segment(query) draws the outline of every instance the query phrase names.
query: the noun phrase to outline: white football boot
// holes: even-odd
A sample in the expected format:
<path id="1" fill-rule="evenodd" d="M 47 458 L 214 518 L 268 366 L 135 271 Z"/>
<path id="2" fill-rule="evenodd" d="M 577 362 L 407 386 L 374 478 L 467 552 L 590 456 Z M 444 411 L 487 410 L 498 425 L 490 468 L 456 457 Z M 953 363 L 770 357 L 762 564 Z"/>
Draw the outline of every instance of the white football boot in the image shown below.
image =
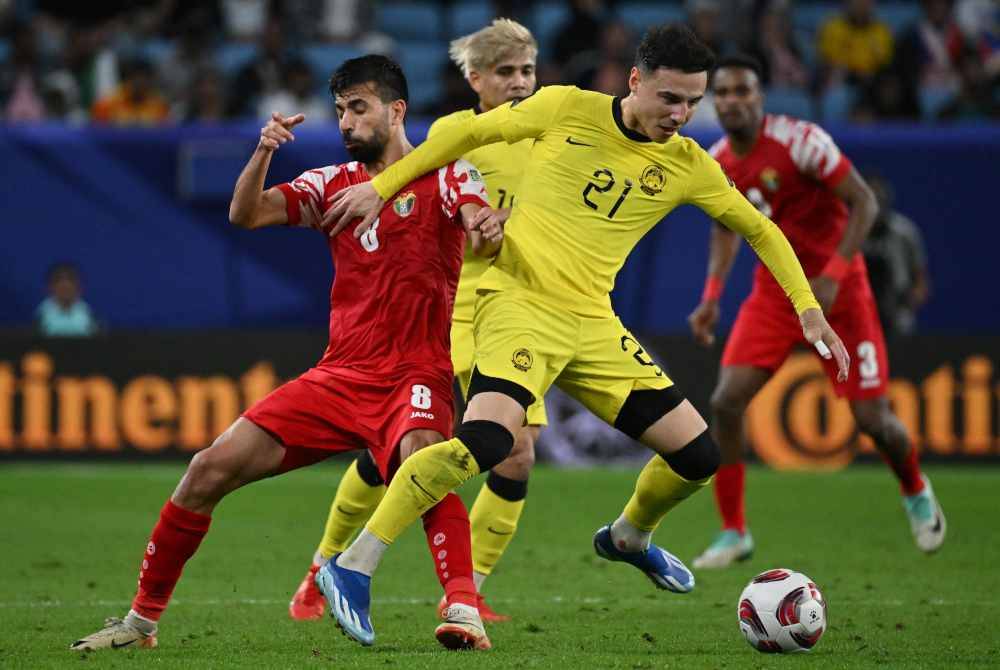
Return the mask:
<path id="1" fill-rule="evenodd" d="M 946 522 L 942 509 L 935 496 L 929 480 L 926 476 L 921 476 L 925 486 L 924 490 L 915 495 L 904 497 L 903 502 L 910 524 L 914 540 L 919 549 L 926 553 L 934 553 L 944 542 L 946 531 Z"/>
<path id="2" fill-rule="evenodd" d="M 102 649 L 141 648 L 151 649 L 157 646 L 156 628 L 153 624 L 148 631 L 140 630 L 140 627 L 147 628 L 142 621 L 136 621 L 134 617 L 128 616 L 124 619 L 114 617 L 106 618 L 104 628 L 71 644 L 70 651 L 94 651 Z"/>

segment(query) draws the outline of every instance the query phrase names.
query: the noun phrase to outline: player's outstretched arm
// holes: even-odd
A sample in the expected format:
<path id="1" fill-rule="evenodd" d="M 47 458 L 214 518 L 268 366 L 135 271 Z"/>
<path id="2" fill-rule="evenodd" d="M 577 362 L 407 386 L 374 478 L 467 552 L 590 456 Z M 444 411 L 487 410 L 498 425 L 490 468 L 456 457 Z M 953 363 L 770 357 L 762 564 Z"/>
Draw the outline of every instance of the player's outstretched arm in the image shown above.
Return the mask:
<path id="1" fill-rule="evenodd" d="M 253 154 L 237 180 L 230 206 L 229 217 L 231 223 L 243 228 L 252 229 L 287 223 L 286 202 L 283 194 L 278 188 L 263 189 L 264 182 L 273 152 L 283 144 L 294 139 L 291 129 L 302 122 L 305 117 L 299 114 L 286 118 L 276 112 L 261 130 L 260 140 Z"/>
<path id="2" fill-rule="evenodd" d="M 713 227 L 711 235 L 707 278 L 700 303 L 688 317 L 689 324 L 696 341 L 703 346 L 711 346 L 715 340 L 714 331 L 720 316 L 719 301 L 726 281 L 739 250 L 741 237 L 717 222 Z"/>

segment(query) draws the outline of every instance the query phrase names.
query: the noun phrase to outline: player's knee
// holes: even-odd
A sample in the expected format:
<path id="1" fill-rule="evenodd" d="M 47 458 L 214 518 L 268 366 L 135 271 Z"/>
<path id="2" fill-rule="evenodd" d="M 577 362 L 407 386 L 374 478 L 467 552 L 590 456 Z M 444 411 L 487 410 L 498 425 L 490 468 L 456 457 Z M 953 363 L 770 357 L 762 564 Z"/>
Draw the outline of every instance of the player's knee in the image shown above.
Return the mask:
<path id="1" fill-rule="evenodd" d="M 535 440 L 534 429 L 527 427 L 517 433 L 512 451 L 505 460 L 493 468 L 493 472 L 510 479 L 526 482 L 535 462 L 535 451 L 534 446 Z"/>
<path id="2" fill-rule="evenodd" d="M 217 439 L 210 448 L 197 452 L 190 462 L 184 476 L 175 493 L 178 504 L 189 509 L 194 509 L 206 503 L 215 502 L 222 498 L 229 489 L 234 475 L 222 453 L 225 443 L 224 436 Z"/>
<path id="3" fill-rule="evenodd" d="M 633 439 L 638 441 L 647 430 L 664 416 L 684 402 L 685 398 L 675 385 L 662 389 L 638 389 L 631 391 L 618 413 L 613 426 Z"/>
<path id="4" fill-rule="evenodd" d="M 473 456 L 481 472 L 488 471 L 508 457 L 514 447 L 514 436 L 507 428 L 500 424 L 489 420 L 474 420 L 465 422 L 456 431 L 455 437 L 461 441 Z"/>
<path id="5" fill-rule="evenodd" d="M 356 469 L 360 477 L 368 486 L 373 487 L 381 486 L 385 483 L 369 450 L 366 450 L 356 458 Z"/>
<path id="6" fill-rule="evenodd" d="M 663 457 L 677 475 L 689 481 L 696 481 L 703 480 L 711 476 L 717 471 L 721 461 L 719 449 L 710 435 L 707 429 L 697 437 L 679 450 Z"/>
<path id="7" fill-rule="evenodd" d="M 873 439 L 879 444 L 892 441 L 892 429 L 894 423 L 888 406 L 877 405 L 862 405 L 853 407 L 855 420 L 860 431 Z"/>

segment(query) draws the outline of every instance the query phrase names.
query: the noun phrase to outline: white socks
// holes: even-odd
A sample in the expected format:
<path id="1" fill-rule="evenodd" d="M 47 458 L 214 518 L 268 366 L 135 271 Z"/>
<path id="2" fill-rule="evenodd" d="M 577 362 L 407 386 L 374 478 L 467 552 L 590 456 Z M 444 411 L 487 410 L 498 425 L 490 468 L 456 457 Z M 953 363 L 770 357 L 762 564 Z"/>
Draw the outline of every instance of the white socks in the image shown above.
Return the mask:
<path id="1" fill-rule="evenodd" d="M 643 551 L 648 548 L 652 536 L 651 532 L 643 531 L 637 528 L 627 521 L 622 514 L 611 526 L 610 531 L 611 539 L 614 544 L 620 551 L 631 552 Z"/>
<path id="2" fill-rule="evenodd" d="M 133 610 L 131 608 L 124 620 L 126 624 L 134 628 L 146 636 L 154 635 L 157 631 L 157 622 L 151 620 L 143 617 Z"/>
<path id="3" fill-rule="evenodd" d="M 376 569 L 385 551 L 390 546 L 377 538 L 366 529 L 362 530 L 354 541 L 336 560 L 337 565 L 346 569 L 357 571 L 371 577 Z"/>
<path id="4" fill-rule="evenodd" d="M 482 586 L 484 582 L 488 575 L 474 570 L 474 582 L 477 592 L 481 592 Z"/>

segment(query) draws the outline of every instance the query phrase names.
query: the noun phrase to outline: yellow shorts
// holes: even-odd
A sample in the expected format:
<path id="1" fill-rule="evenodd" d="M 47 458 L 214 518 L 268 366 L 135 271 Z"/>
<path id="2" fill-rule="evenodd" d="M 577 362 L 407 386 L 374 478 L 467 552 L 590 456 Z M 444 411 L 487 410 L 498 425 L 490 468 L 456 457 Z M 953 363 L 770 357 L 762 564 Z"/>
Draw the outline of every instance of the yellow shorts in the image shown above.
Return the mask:
<path id="1" fill-rule="evenodd" d="M 474 321 L 475 365 L 482 374 L 515 382 L 541 399 L 553 383 L 612 427 L 621 409 L 632 390 L 656 390 L 666 388 L 674 384 L 615 315 L 599 318 L 580 316 L 547 302 L 527 290 L 481 291 L 477 302 Z"/>
<path id="2" fill-rule="evenodd" d="M 451 329 L 451 355 L 455 377 L 458 380 L 463 398 L 467 400 L 474 359 L 474 340 L 472 323 L 467 322 L 453 321 Z M 548 424 L 543 394 L 537 394 L 535 402 L 527 409 L 525 422 L 529 425 L 544 426 Z"/>

